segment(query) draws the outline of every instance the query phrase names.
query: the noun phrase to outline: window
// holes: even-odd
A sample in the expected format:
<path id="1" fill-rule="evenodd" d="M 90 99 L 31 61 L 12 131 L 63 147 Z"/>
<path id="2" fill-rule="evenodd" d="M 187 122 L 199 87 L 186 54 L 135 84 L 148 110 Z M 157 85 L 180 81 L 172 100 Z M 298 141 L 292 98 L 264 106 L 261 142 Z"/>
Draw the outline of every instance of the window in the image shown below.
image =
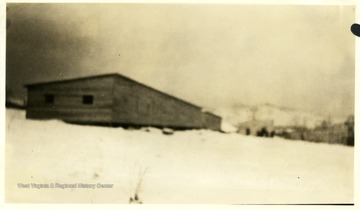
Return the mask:
<path id="1" fill-rule="evenodd" d="M 89 105 L 93 104 L 93 96 L 91 95 L 84 95 L 83 98 L 83 102 L 82 100 L 83 104 Z"/>
<path id="2" fill-rule="evenodd" d="M 45 99 L 45 103 L 48 104 L 54 104 L 54 95 L 52 94 L 45 94 L 45 98 L 43 99 Z"/>

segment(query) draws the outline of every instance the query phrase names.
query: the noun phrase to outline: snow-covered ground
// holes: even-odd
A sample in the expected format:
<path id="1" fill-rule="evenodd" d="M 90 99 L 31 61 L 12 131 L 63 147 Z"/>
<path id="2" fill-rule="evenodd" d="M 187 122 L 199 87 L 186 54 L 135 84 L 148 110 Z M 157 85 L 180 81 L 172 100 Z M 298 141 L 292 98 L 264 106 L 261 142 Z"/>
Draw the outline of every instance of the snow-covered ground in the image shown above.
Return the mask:
<path id="1" fill-rule="evenodd" d="M 6 202 L 29 202 L 128 203 L 130 196 L 134 195 L 138 183 L 140 183 L 139 197 L 144 204 L 159 203 L 255 204 L 274 203 L 280 204 L 301 203 L 353 203 L 353 164 L 354 148 L 341 145 L 332 145 L 299 141 L 293 141 L 276 138 L 271 139 L 246 136 L 238 134 L 226 134 L 204 130 L 177 131 L 172 135 L 163 135 L 160 130 L 154 128 L 137 130 L 126 130 L 118 128 L 73 125 L 54 120 L 48 121 L 26 120 L 24 111 L 8 109 L 6 123 Z M 53 183 L 66 184 L 82 183 L 93 184 L 113 184 L 113 188 L 69 188 L 65 189 L 59 188 L 19 188 L 18 183 L 49 184 Z"/>

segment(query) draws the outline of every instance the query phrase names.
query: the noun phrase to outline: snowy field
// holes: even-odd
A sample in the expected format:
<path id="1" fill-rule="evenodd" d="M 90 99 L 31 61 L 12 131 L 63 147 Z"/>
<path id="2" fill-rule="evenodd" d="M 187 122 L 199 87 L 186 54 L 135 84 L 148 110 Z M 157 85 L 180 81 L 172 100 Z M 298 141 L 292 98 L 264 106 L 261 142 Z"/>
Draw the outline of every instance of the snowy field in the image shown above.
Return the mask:
<path id="1" fill-rule="evenodd" d="M 7 109 L 6 128 L 6 201 L 11 202 L 51 202 L 63 203 L 67 202 L 84 203 L 129 203 L 129 199 L 137 190 L 140 200 L 145 204 L 178 203 L 227 204 L 242 204 L 343 203 L 353 203 L 353 164 L 354 148 L 341 145 L 332 145 L 299 141 L 293 141 L 276 138 L 271 139 L 245 136 L 237 134 L 226 134 L 204 130 L 179 131 L 171 135 L 163 135 L 160 130 L 154 128 L 137 130 L 126 130 L 118 128 L 73 125 L 54 120 L 46 121 L 26 120 L 24 111 Z M 112 184 L 113 188 L 30 188 L 20 188 L 17 183 L 28 184 L 49 184 L 53 183 L 66 184 Z"/>

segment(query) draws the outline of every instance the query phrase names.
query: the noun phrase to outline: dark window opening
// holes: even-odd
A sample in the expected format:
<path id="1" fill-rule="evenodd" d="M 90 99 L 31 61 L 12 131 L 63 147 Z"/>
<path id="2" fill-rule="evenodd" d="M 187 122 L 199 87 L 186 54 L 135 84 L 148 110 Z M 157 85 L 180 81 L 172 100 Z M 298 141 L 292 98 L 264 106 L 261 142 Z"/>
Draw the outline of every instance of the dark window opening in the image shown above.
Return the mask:
<path id="1" fill-rule="evenodd" d="M 54 104 L 54 95 L 52 94 L 46 94 L 45 97 L 45 103 L 50 104 Z"/>
<path id="2" fill-rule="evenodd" d="M 250 135 L 251 133 L 251 132 L 250 128 L 246 128 L 246 135 Z"/>
<path id="3" fill-rule="evenodd" d="M 83 104 L 85 104 L 89 105 L 93 104 L 93 96 L 91 95 L 84 95 L 83 98 Z"/>

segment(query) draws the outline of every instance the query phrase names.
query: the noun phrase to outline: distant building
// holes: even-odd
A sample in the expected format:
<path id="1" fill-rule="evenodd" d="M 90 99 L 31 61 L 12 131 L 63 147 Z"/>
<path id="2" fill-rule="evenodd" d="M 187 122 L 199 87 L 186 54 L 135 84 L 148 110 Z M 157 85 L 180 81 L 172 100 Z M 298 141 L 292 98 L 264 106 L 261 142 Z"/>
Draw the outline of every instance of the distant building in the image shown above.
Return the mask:
<path id="1" fill-rule="evenodd" d="M 202 112 L 200 107 L 135 81 L 119 74 L 108 74 L 58 81 L 39 83 L 26 85 L 27 89 L 27 98 L 26 117 L 30 119 L 60 119 L 68 122 L 90 124 L 100 124 L 132 126 L 143 126 L 166 127 L 180 129 L 203 128 L 207 129 L 220 130 L 221 120 L 219 116 L 206 112 Z"/>
<path id="2" fill-rule="evenodd" d="M 305 140 L 305 133 L 308 132 L 309 129 L 307 127 L 303 126 L 276 126 L 275 129 L 275 135 L 278 136 L 288 139 L 301 140 Z"/>
<path id="3" fill-rule="evenodd" d="M 321 142 L 335 144 L 354 145 L 354 116 L 349 116 L 346 122 L 342 123 L 332 124 L 325 121 L 319 126 L 318 126 L 313 129 L 309 129 L 302 127 L 295 127 L 289 128 L 285 130 L 283 128 L 282 132 L 277 131 L 276 134 L 288 139 L 292 139 L 309 141 L 314 142 Z"/>
<path id="4" fill-rule="evenodd" d="M 348 120 L 344 123 L 347 128 L 347 145 L 354 146 L 355 136 L 355 132 L 354 127 L 355 119 L 353 115 L 351 115 L 346 119 Z"/>
<path id="5" fill-rule="evenodd" d="M 238 133 L 241 133 L 246 135 L 259 136 L 273 136 L 274 134 L 274 124 L 273 120 L 265 120 L 261 121 L 257 120 L 255 120 L 251 121 L 245 122 L 238 124 L 237 129 L 238 127 Z"/>

